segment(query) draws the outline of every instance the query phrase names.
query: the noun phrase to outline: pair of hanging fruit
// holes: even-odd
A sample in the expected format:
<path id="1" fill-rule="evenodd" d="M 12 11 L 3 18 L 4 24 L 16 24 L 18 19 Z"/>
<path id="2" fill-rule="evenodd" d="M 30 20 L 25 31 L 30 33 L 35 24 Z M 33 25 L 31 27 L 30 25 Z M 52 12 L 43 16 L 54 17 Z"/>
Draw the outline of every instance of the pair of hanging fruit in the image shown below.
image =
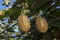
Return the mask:
<path id="1" fill-rule="evenodd" d="M 26 15 L 22 14 L 18 17 L 18 22 L 19 28 L 22 32 L 26 32 L 29 31 L 30 27 L 30 21 L 28 17 Z M 37 18 L 36 21 L 36 27 L 39 32 L 45 33 L 48 29 L 48 24 L 45 18 L 41 17 L 39 18 Z"/>
<path id="2" fill-rule="evenodd" d="M 37 18 L 36 21 L 36 27 L 39 32 L 45 33 L 48 29 L 48 24 L 45 18 L 41 17 L 39 18 Z"/>

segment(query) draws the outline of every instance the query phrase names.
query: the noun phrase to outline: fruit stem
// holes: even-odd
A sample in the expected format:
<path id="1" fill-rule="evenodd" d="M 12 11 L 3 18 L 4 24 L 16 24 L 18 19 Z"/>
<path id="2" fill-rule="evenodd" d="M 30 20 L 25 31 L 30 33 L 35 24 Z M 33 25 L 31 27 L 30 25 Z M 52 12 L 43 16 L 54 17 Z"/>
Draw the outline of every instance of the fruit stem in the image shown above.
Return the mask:
<path id="1" fill-rule="evenodd" d="M 23 6 L 21 11 L 21 15 L 23 13 L 24 15 L 25 4 L 25 2 L 22 3 Z"/>

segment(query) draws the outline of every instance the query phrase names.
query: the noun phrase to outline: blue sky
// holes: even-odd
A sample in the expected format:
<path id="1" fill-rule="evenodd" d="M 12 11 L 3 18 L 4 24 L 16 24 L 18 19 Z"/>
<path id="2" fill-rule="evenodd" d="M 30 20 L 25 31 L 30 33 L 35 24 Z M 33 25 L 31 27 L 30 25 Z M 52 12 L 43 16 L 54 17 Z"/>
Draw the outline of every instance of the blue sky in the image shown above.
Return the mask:
<path id="1" fill-rule="evenodd" d="M 13 5 L 16 0 L 11 0 L 11 2 L 9 6 L 8 7 L 4 5 L 2 5 L 3 0 L 0 0 L 0 10 L 4 10 L 8 8 Z M 59 6 L 55 8 L 60 8 L 60 6 Z M 53 4 L 55 3 L 54 1 Z"/>
<path id="2" fill-rule="evenodd" d="M 8 7 L 4 5 L 2 5 L 3 0 L 0 0 L 0 10 L 6 10 L 4 9 L 8 8 L 14 4 L 13 2 L 17 1 L 15 0 L 11 0 L 11 2 L 9 6 Z"/>

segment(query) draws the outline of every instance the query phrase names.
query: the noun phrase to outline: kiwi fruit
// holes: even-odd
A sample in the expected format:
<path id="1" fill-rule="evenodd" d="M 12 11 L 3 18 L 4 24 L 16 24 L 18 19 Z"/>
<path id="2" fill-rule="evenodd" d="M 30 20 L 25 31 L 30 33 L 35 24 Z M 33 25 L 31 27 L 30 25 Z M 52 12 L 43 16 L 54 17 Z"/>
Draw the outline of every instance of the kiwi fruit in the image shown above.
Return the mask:
<path id="1" fill-rule="evenodd" d="M 19 30 L 22 32 L 28 32 L 30 28 L 30 21 L 28 17 L 29 16 L 25 16 L 27 15 L 21 13 L 21 14 L 18 18 L 18 22 Z"/>
<path id="2" fill-rule="evenodd" d="M 36 20 L 36 27 L 39 32 L 45 33 L 48 29 L 48 24 L 46 19 L 42 17 L 38 18 Z"/>

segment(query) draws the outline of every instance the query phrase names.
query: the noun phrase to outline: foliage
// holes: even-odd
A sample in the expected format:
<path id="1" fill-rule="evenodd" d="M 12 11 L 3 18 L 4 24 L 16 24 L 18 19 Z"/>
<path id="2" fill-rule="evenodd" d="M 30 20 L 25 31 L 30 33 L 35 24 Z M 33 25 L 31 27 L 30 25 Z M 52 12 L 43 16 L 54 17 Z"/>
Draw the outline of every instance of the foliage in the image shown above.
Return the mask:
<path id="1" fill-rule="evenodd" d="M 2 32 L 0 32 L 1 34 L 0 35 L 0 39 L 2 40 L 6 39 L 7 40 L 38 40 L 42 39 L 47 40 L 53 40 L 55 38 L 56 39 L 60 39 L 60 0 L 17 0 L 14 4 L 12 8 L 9 10 L 8 11 L 4 10 L 5 14 L 4 12 L 4 16 L 0 16 L 0 20 L 1 18 L 0 23 L 0 27 L 2 30 Z M 23 33 L 19 30 L 18 29 L 17 19 L 21 12 L 22 8 L 23 4 L 22 6 L 23 2 L 27 3 L 28 4 L 24 6 L 26 7 L 25 10 L 25 16 L 26 14 L 29 18 L 31 22 L 31 30 L 30 28 L 29 32 L 25 33 Z M 49 29 L 48 28 L 47 32 L 43 33 L 37 31 L 35 22 L 37 17 L 40 16 L 41 16 L 47 19 L 49 26 L 48 25 Z M 27 6 L 28 6 L 28 7 L 27 8 Z M 42 12 L 41 13 L 41 11 L 42 11 Z"/>

